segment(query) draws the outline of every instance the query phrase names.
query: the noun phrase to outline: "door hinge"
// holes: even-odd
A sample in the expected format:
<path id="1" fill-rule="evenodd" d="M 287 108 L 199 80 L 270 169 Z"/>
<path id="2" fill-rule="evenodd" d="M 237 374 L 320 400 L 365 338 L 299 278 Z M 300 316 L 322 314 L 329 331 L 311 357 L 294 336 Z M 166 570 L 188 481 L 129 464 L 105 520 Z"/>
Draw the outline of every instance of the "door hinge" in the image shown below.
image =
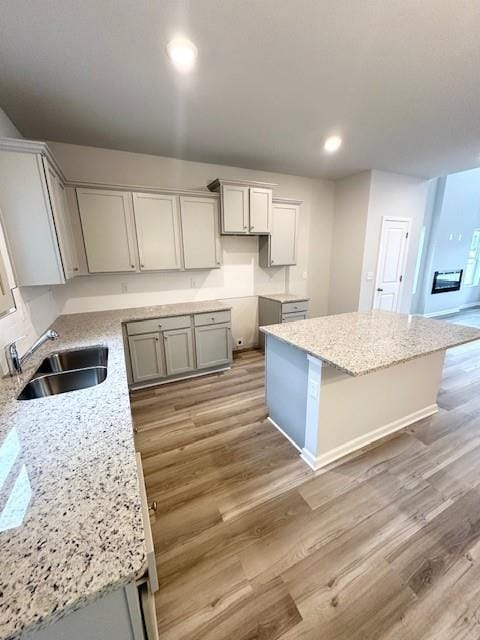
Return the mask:
<path id="1" fill-rule="evenodd" d="M 406 232 L 405 238 L 408 239 L 409 235 L 409 232 Z"/>
<path id="2" fill-rule="evenodd" d="M 400 275 L 399 282 L 402 282 L 403 278 L 403 275 Z"/>

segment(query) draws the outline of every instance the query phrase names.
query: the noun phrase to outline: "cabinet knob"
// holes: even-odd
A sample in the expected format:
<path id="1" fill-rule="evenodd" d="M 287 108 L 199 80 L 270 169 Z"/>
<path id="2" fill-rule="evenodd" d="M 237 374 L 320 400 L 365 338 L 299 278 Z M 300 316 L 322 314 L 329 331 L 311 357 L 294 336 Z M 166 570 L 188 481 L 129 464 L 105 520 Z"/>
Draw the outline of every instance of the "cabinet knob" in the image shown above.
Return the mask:
<path id="1" fill-rule="evenodd" d="M 250 229 L 251 230 L 253 231 L 254 230 L 254 226 L 251 226 Z"/>
<path id="2" fill-rule="evenodd" d="M 150 505 L 149 504 L 149 509 L 154 512 L 156 512 L 158 507 L 156 499 L 155 501 L 154 499 Z"/>
<path id="3" fill-rule="evenodd" d="M 78 267 L 74 267 L 73 270 L 74 272 L 78 272 L 79 270 L 79 268 Z"/>
<path id="4" fill-rule="evenodd" d="M 134 269 L 135 269 L 135 265 L 133 264 L 131 264 L 131 268 Z"/>
<path id="5" fill-rule="evenodd" d="M 247 230 L 247 225 L 244 225 L 243 229 L 246 230 Z"/>
<path id="6" fill-rule="evenodd" d="M 140 267 L 143 268 L 146 266 L 144 264 L 140 264 Z"/>
<path id="7" fill-rule="evenodd" d="M 274 260 L 272 258 L 271 260 L 271 264 L 274 264 Z"/>
<path id="8" fill-rule="evenodd" d="M 162 328 L 162 325 L 160 324 L 158 324 L 158 328 Z"/>
<path id="9" fill-rule="evenodd" d="M 159 338 L 157 337 L 154 339 L 157 341 L 159 341 Z"/>
<path id="10" fill-rule="evenodd" d="M 377 288 L 377 292 L 383 292 L 383 288 Z"/>

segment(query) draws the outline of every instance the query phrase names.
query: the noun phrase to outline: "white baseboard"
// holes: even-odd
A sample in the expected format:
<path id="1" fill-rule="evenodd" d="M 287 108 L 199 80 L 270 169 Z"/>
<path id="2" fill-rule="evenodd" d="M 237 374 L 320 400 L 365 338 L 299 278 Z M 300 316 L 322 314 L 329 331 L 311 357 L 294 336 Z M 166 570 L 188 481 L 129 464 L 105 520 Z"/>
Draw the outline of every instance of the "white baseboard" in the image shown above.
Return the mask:
<path id="1" fill-rule="evenodd" d="M 450 309 L 432 312 L 431 313 L 423 314 L 425 318 L 430 318 L 448 315 L 452 315 L 456 313 L 459 313 L 461 309 L 460 307 L 455 307 L 457 308 L 452 308 Z"/>
<path id="2" fill-rule="evenodd" d="M 298 446 L 286 432 L 270 417 L 267 417 L 267 420 L 285 437 L 298 451 L 302 452 L 302 448 Z"/>
<path id="3" fill-rule="evenodd" d="M 313 470 L 317 470 L 375 441 L 404 428 L 417 421 L 432 415 L 438 411 L 438 405 L 435 403 L 392 422 L 366 434 L 356 438 L 326 453 L 319 456 L 314 456 L 311 452 L 306 449 L 302 449 L 301 457 Z"/>

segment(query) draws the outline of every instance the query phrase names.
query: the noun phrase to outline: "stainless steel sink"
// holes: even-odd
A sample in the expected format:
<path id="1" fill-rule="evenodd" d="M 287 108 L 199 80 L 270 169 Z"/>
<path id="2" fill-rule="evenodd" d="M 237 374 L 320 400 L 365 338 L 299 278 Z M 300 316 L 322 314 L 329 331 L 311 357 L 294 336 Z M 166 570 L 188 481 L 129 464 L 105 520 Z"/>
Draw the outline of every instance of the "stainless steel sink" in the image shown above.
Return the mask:
<path id="1" fill-rule="evenodd" d="M 107 378 L 107 366 L 96 366 L 87 368 L 43 375 L 32 378 L 27 384 L 17 398 L 19 400 L 30 400 L 87 388 L 100 384 Z"/>
<path id="2" fill-rule="evenodd" d="M 108 347 L 100 345 L 56 352 L 45 358 L 30 379 L 17 398 L 19 400 L 29 400 L 41 398 L 87 388 L 98 385 L 105 381 L 107 375 Z"/>
<path id="3" fill-rule="evenodd" d="M 37 377 L 44 374 L 63 372 L 100 366 L 106 367 L 108 359 L 108 347 L 104 346 L 93 346 L 89 347 L 62 351 L 56 352 L 44 359 L 32 377 Z"/>

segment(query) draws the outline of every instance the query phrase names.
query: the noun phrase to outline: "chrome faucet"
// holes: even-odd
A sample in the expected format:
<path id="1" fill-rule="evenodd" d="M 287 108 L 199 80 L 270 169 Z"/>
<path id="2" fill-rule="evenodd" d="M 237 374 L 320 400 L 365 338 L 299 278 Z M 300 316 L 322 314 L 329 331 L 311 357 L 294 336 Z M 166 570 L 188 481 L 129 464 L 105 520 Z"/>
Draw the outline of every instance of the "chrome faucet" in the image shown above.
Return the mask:
<path id="1" fill-rule="evenodd" d="M 57 340 L 59 336 L 58 332 L 54 330 L 48 330 L 40 336 L 37 340 L 23 356 L 19 356 L 17 348 L 16 341 L 9 343 L 5 348 L 5 353 L 10 375 L 13 376 L 22 373 L 22 366 L 26 360 L 30 358 L 36 350 L 42 346 L 47 340 Z"/>

